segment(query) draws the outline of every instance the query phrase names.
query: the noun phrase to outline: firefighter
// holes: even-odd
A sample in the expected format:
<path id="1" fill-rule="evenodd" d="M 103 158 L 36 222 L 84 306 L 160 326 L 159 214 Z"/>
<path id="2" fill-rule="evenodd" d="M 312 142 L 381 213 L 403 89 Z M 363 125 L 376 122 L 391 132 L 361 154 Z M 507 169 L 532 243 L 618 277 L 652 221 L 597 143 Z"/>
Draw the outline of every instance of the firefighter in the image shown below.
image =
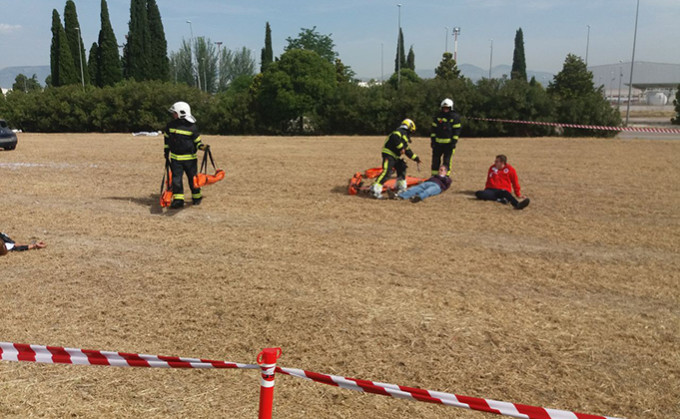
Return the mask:
<path id="1" fill-rule="evenodd" d="M 197 150 L 207 150 L 209 146 L 202 143 L 196 120 L 191 114 L 190 106 L 185 102 L 177 102 L 170 107 L 169 112 L 173 115 L 173 120 L 167 124 L 164 133 L 165 144 L 164 149 L 165 159 L 169 158 L 172 175 L 172 183 L 173 199 L 170 207 L 174 209 L 183 208 L 185 200 L 182 176 L 185 172 L 190 184 L 192 205 L 200 205 L 202 198 L 201 189 L 193 187 L 193 179 L 197 172 Z"/>
<path id="2" fill-rule="evenodd" d="M 407 187 L 406 176 L 406 162 L 402 159 L 402 155 L 405 155 L 419 164 L 422 160 L 409 148 L 409 143 L 411 142 L 410 135 L 416 131 L 416 124 L 410 119 L 404 119 L 399 127 L 389 135 L 383 146 L 382 153 L 382 172 L 376 179 L 370 190 L 371 194 L 377 199 L 382 199 L 382 195 L 383 183 L 389 179 L 392 169 L 396 169 L 397 175 L 397 186 L 398 192 L 405 191 Z"/>
<path id="3" fill-rule="evenodd" d="M 431 142 L 432 154 L 431 171 L 432 175 L 436 175 L 441 165 L 447 166 L 447 176 L 451 175 L 452 162 L 455 152 L 461 129 L 461 120 L 459 115 L 453 111 L 454 103 L 452 99 L 447 98 L 442 101 L 440 106 L 441 110 L 439 114 L 434 117 L 431 129 Z"/>

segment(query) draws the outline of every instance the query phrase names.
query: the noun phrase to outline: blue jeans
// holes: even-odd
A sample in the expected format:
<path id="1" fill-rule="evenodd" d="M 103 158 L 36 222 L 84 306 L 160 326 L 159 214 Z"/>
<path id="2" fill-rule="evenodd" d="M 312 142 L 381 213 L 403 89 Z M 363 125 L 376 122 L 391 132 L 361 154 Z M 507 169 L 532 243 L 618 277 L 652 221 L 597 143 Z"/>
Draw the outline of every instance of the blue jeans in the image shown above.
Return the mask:
<path id="1" fill-rule="evenodd" d="M 441 188 L 436 182 L 427 181 L 417 185 L 409 188 L 405 191 L 398 195 L 403 199 L 409 199 L 417 194 L 423 200 L 428 197 L 436 195 L 441 193 Z"/>

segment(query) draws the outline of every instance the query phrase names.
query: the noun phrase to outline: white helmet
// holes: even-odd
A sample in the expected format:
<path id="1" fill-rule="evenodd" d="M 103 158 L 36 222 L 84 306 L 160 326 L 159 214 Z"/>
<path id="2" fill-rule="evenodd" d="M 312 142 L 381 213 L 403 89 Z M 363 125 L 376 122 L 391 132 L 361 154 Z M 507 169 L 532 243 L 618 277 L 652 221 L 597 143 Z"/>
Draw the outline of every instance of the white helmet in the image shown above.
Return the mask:
<path id="1" fill-rule="evenodd" d="M 452 110 L 454 105 L 454 103 L 452 99 L 446 98 L 441 103 L 440 108 L 448 107 L 449 108 Z"/>
<path id="2" fill-rule="evenodd" d="M 173 104 L 169 109 L 169 113 L 176 113 L 180 119 L 184 119 L 191 123 L 195 123 L 196 119 L 191 115 L 191 109 L 188 103 L 179 101 Z"/>

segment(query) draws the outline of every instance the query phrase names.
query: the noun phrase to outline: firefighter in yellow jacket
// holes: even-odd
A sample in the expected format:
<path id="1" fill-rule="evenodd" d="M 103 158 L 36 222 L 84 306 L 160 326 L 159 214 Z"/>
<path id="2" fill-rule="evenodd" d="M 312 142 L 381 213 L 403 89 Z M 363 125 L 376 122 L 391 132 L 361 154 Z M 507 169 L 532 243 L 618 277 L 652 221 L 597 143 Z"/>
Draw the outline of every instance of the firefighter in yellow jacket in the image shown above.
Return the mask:
<path id="1" fill-rule="evenodd" d="M 196 124 L 196 119 L 192 116 L 190 106 L 185 102 L 176 102 L 169 110 L 173 117 L 172 121 L 167 124 L 164 131 L 164 138 L 165 142 L 164 149 L 165 158 L 169 160 L 172 173 L 172 185 L 173 199 L 170 207 L 175 209 L 184 207 L 185 198 L 182 177 L 185 172 L 190 184 L 192 205 L 200 205 L 202 198 L 201 189 L 193 187 L 193 179 L 198 170 L 197 157 L 197 149 L 204 150 L 210 146 L 202 144 L 200 133 Z"/>
<path id="2" fill-rule="evenodd" d="M 401 157 L 404 155 L 417 163 L 421 162 L 420 158 L 410 149 L 409 144 L 411 142 L 410 135 L 416 131 L 416 124 L 410 119 L 404 119 L 399 127 L 389 135 L 383 146 L 382 153 L 382 172 L 376 179 L 370 190 L 371 194 L 377 199 L 382 199 L 382 195 L 383 183 L 390 178 L 392 169 L 396 169 L 397 175 L 397 187 L 399 193 L 407 189 L 406 174 L 407 165 Z"/>

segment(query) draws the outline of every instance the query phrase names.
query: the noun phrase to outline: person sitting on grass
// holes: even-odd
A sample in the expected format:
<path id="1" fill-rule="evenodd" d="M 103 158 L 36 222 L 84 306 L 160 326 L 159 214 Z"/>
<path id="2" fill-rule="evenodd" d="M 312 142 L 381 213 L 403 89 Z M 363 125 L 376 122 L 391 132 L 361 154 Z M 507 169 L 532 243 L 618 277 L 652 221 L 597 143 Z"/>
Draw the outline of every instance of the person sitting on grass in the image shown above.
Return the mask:
<path id="1" fill-rule="evenodd" d="M 505 204 L 510 203 L 516 209 L 521 210 L 528 206 L 530 202 L 529 198 L 522 196 L 520 191 L 520 187 L 515 169 L 507 163 L 507 157 L 502 154 L 496 156 L 494 164 L 489 168 L 486 183 L 485 189 L 475 193 L 477 199 L 496 201 Z M 511 193 L 513 189 L 517 197 L 523 201 L 518 201 Z"/>
<path id="2" fill-rule="evenodd" d="M 448 167 L 445 165 L 441 165 L 438 170 L 438 174 L 433 176 L 426 181 L 417 185 L 413 186 L 402 192 L 396 195 L 396 198 L 404 200 L 409 198 L 412 203 L 419 202 L 431 196 L 437 195 L 448 189 L 452 182 L 451 178 L 447 175 L 448 171 Z"/>
<path id="3" fill-rule="evenodd" d="M 44 241 L 33 242 L 29 244 L 21 244 L 17 243 L 4 233 L 0 233 L 0 256 L 7 254 L 10 251 L 23 251 L 27 250 L 40 249 L 46 247 L 46 245 Z"/>

